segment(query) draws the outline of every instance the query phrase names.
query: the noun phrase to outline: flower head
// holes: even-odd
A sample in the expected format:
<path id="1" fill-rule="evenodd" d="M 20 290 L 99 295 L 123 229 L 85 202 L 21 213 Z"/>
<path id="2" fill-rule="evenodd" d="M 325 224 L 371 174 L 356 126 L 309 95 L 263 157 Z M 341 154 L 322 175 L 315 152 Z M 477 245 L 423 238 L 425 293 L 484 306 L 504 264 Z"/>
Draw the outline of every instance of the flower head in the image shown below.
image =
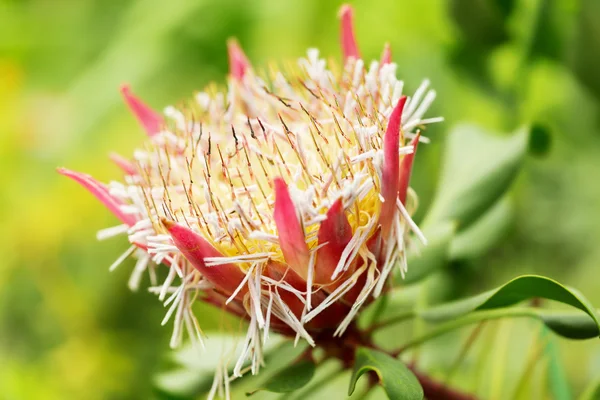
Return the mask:
<path id="1" fill-rule="evenodd" d="M 329 65 L 314 48 L 296 63 L 264 73 L 255 72 L 237 42 L 229 41 L 230 72 L 225 90 L 213 85 L 196 95 L 194 101 L 179 109 L 168 107 L 162 117 L 134 96 L 126 85 L 121 89 L 126 102 L 149 136 L 144 148 L 135 152 L 132 161 L 113 154 L 112 158 L 124 171 L 123 181 L 103 184 L 86 175 L 62 169 L 58 171 L 76 180 L 103 202 L 124 224 L 101 232 L 100 238 L 126 232 L 132 245 L 114 266 L 133 253 L 139 258 L 129 286 L 137 289 L 142 271 L 162 265 L 170 271 L 164 283 L 158 284 L 151 272 L 152 290 L 170 307 L 164 322 L 174 318 L 173 347 L 181 341 L 183 328 L 189 330 L 192 340 L 202 344 L 203 337 L 190 307 L 199 291 L 198 299 L 220 307 L 249 321 L 244 348 L 233 373 L 240 376 L 246 359 L 251 359 L 251 371 L 257 372 L 262 361 L 261 350 L 271 331 L 301 338 L 315 346 L 321 336 L 341 336 L 352 323 L 359 309 L 386 290 L 386 279 L 396 265 L 403 274 L 407 270 L 405 254 L 411 231 L 421 240 L 425 240 L 410 216 L 416 206 L 416 196 L 409 189 L 409 179 L 418 141 L 423 139 L 416 129 L 441 118 L 424 119 L 424 114 L 435 97 L 426 80 L 410 98 L 403 95 L 403 82 L 396 78 L 396 67 L 386 44 L 381 62 L 373 61 L 367 66 L 361 58 L 354 34 L 352 8 L 343 6 L 340 15 L 344 62 L 342 68 Z"/>

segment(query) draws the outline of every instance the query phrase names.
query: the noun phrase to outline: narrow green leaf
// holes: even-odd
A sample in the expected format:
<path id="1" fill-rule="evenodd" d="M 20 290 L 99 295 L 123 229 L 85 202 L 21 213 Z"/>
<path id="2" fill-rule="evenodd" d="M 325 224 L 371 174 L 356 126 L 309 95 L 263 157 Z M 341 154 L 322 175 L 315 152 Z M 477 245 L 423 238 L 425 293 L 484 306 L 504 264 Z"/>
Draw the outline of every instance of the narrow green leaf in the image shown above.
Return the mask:
<path id="1" fill-rule="evenodd" d="M 354 367 L 349 386 L 348 395 L 352 395 L 355 389 L 356 384 L 359 378 L 367 371 L 374 371 L 379 378 L 379 382 L 384 389 L 389 399 L 394 400 L 420 400 L 424 398 L 423 390 L 414 374 L 406 367 L 403 362 L 384 353 L 366 348 L 359 348 L 356 353 L 356 358 Z"/>
<path id="2" fill-rule="evenodd" d="M 249 396 L 261 390 L 272 392 L 281 393 L 289 393 L 301 388 L 310 382 L 310 381 L 314 375 L 316 367 L 313 361 L 309 360 L 301 360 L 280 371 L 263 384 L 263 386 L 246 394 Z"/>
<path id="3" fill-rule="evenodd" d="M 526 317 L 539 319 L 555 333 L 564 337 L 574 339 L 587 339 L 600 336 L 600 324 L 597 311 L 583 295 L 576 290 L 562 285 L 554 280 L 542 276 L 526 275 L 514 279 L 496 289 L 468 298 L 417 311 L 415 315 L 425 321 L 442 324 L 405 344 L 404 348 L 412 347 L 452 331 L 476 322 L 494 319 L 513 317 Z M 513 308 L 509 306 L 534 297 L 538 297 L 557 301 L 583 311 L 574 313 L 566 312 L 554 312 L 537 308 Z"/>
<path id="4" fill-rule="evenodd" d="M 482 255 L 495 245 L 507 232 L 513 219 L 513 209 L 509 198 L 506 196 L 494 204 L 491 208 L 468 228 L 462 231 L 453 238 L 450 248 L 450 259 L 454 260 L 459 259 L 472 259 Z"/>
<path id="5" fill-rule="evenodd" d="M 212 379 L 197 372 L 189 369 L 180 368 L 157 374 L 153 378 L 154 389 L 165 397 L 188 398 L 193 398 L 209 387 Z"/>
<path id="6" fill-rule="evenodd" d="M 220 363 L 222 356 L 225 352 L 234 350 L 233 356 L 237 357 L 241 354 L 242 348 L 243 340 L 239 335 L 224 333 L 211 332 L 206 340 L 208 345 L 203 349 L 198 348 L 188 344 L 169 354 L 170 358 L 176 363 L 187 369 L 198 371 L 206 371 L 212 374 Z M 273 344 L 279 344 L 280 341 L 278 337 Z"/>
<path id="7" fill-rule="evenodd" d="M 192 398 L 210 389 L 215 371 L 224 353 L 233 349 L 236 357 L 241 350 L 242 337 L 237 335 L 210 333 L 210 345 L 203 349 L 188 345 L 169 354 L 169 360 L 175 367 L 159 373 L 154 377 L 154 384 L 157 390 L 172 395 Z"/>
<path id="8" fill-rule="evenodd" d="M 510 334 L 513 324 L 513 320 L 503 320 L 496 326 L 497 332 L 493 345 L 490 350 L 492 353 L 492 358 L 494 361 L 491 366 L 491 371 L 489 372 L 490 392 L 485 398 L 498 399 L 507 398 L 506 387 L 507 363 L 507 359 L 510 347 Z"/>
<path id="9" fill-rule="evenodd" d="M 589 385 L 584 389 L 583 393 L 579 396 L 578 400 L 596 400 L 600 399 L 600 378 L 598 378 L 592 381 L 591 381 Z"/>
<path id="10" fill-rule="evenodd" d="M 600 336 L 600 329 L 595 321 L 590 318 L 588 314 L 579 311 L 567 313 L 566 312 L 558 313 L 537 308 L 506 307 L 504 308 L 492 309 L 472 312 L 457 318 L 445 321 L 427 332 L 413 339 L 402 346 L 403 350 L 416 346 L 463 327 L 483 321 L 487 321 L 506 318 L 533 318 L 541 320 L 547 327 L 557 334 L 570 339 L 588 339 Z M 437 318 L 436 322 L 441 322 Z"/>
<path id="11" fill-rule="evenodd" d="M 189 345 L 169 354 L 168 363 L 169 367 L 155 375 L 153 381 L 157 391 L 174 396 L 195 398 L 208 391 L 211 387 L 216 369 L 222 361 L 224 353 L 235 360 L 240 355 L 243 337 L 225 333 L 209 332 L 206 349 L 199 349 Z M 293 342 L 277 335 L 273 335 L 263 349 L 265 356 L 265 366 L 261 368 L 260 374 L 254 376 L 247 374 L 241 379 L 236 380 L 235 386 L 243 386 L 247 389 L 258 387 L 264 381 L 289 365 L 285 360 L 292 360 L 298 357 L 305 349 L 307 344 L 302 342 L 295 346 Z M 246 393 L 246 389 L 240 393 Z"/>
<path id="12" fill-rule="evenodd" d="M 545 325 L 555 333 L 563 337 L 576 340 L 589 339 L 600 336 L 600 330 L 596 322 L 590 318 L 588 314 L 581 312 L 558 312 L 546 311 L 538 309 L 536 316 L 543 321 Z"/>
<path id="13" fill-rule="evenodd" d="M 424 226 L 432 225 L 441 221 L 457 221 L 460 230 L 466 228 L 480 216 L 504 194 L 511 184 L 517 174 L 528 148 L 529 140 L 529 129 L 523 128 L 511 136 L 505 137 L 490 134 L 473 125 L 461 125 L 453 129 L 448 140 L 437 194 L 425 220 Z"/>
<path id="14" fill-rule="evenodd" d="M 557 344 L 555 342 L 555 338 L 549 335 L 546 329 L 542 333 L 542 337 L 544 337 L 546 341 L 545 353 L 548 360 L 548 380 L 553 397 L 556 400 L 571 400 L 573 397 L 571 393 L 571 390 L 567 375 L 562 362 Z"/>
<path id="15" fill-rule="evenodd" d="M 536 297 L 557 301 L 574 307 L 587 313 L 595 324 L 596 328 L 600 328 L 600 321 L 597 311 L 585 297 L 575 289 L 567 287 L 547 277 L 532 275 L 525 275 L 514 279 L 500 287 L 478 295 L 438 306 L 424 310 L 419 313 L 420 317 L 431 322 L 441 322 L 455 319 L 473 311 L 501 308 L 513 305 L 522 301 Z M 561 329 L 561 325 L 557 323 L 557 329 Z"/>

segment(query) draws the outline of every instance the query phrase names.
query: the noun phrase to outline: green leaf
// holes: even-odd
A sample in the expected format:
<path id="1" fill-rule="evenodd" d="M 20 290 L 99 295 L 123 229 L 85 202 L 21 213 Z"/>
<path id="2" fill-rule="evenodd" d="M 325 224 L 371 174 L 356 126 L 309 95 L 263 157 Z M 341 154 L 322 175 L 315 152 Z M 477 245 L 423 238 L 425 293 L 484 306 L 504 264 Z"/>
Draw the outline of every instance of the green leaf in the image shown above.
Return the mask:
<path id="1" fill-rule="evenodd" d="M 175 364 L 175 368 L 161 372 L 154 376 L 154 384 L 157 389 L 171 395 L 190 398 L 194 397 L 210 388 L 216 368 L 222 359 L 223 354 L 233 350 L 235 358 L 240 354 L 243 338 L 237 335 L 210 333 L 207 339 L 207 345 L 205 349 L 199 349 L 189 344 L 169 354 L 169 361 Z"/>
<path id="2" fill-rule="evenodd" d="M 491 248 L 505 235 L 509 228 L 513 217 L 513 209 L 509 198 L 506 196 L 498 201 L 482 216 L 467 229 L 462 231 L 453 238 L 450 248 L 450 259 L 454 260 L 461 259 L 472 259 L 481 256 Z"/>
<path id="3" fill-rule="evenodd" d="M 600 330 L 597 323 L 585 313 L 579 311 L 575 312 L 564 312 L 558 313 L 537 308 L 507 307 L 505 308 L 491 309 L 472 312 L 458 318 L 449 320 L 437 326 L 424 334 L 413 339 L 402 346 L 403 350 L 416 346 L 443 335 L 466 326 L 483 321 L 488 321 L 496 319 L 511 318 L 535 318 L 540 320 L 550 329 L 555 333 L 566 338 L 573 339 L 588 339 L 600 336 Z"/>
<path id="4" fill-rule="evenodd" d="M 355 389 L 356 384 L 359 378 L 367 371 L 374 371 L 379 378 L 379 382 L 384 389 L 389 399 L 394 400 L 419 400 L 424 398 L 423 390 L 414 374 L 406 367 L 403 362 L 384 353 L 366 348 L 359 348 L 356 353 L 356 357 L 353 372 L 351 377 L 348 395 L 352 395 Z"/>
<path id="5" fill-rule="evenodd" d="M 243 378 L 235 380 L 231 388 L 231 397 L 235 399 L 244 397 L 248 393 L 260 388 L 264 387 L 266 382 L 270 381 L 273 377 L 281 371 L 289 367 L 292 360 L 298 360 L 308 347 L 307 342 L 300 342 L 294 347 L 294 340 L 286 340 L 280 345 L 265 354 L 265 365 L 262 367 L 257 375 L 246 374 Z"/>
<path id="6" fill-rule="evenodd" d="M 416 316 L 428 322 L 442 324 L 405 344 L 404 348 L 412 347 L 467 325 L 481 321 L 501 318 L 518 317 L 538 318 L 550 329 L 561 336 L 573 339 L 585 339 L 600 336 L 600 324 L 597 311 L 583 295 L 576 290 L 562 285 L 554 280 L 542 276 L 526 275 L 514 279 L 499 288 L 468 298 L 417 311 Z M 537 297 L 557 301 L 583 311 L 578 313 L 564 312 L 555 312 L 537 308 L 514 308 L 508 307 L 524 300 Z"/>
<path id="7" fill-rule="evenodd" d="M 586 314 L 581 312 L 554 312 L 537 309 L 536 316 L 543 321 L 545 325 L 555 333 L 566 338 L 573 339 L 588 339 L 600 336 L 600 330 L 598 327 L 597 323 Z"/>
<path id="8" fill-rule="evenodd" d="M 423 232 L 428 240 L 427 246 L 420 243 L 408 253 L 408 261 L 409 268 L 403 280 L 399 272 L 396 276 L 396 284 L 411 284 L 419 281 L 435 271 L 442 268 L 447 263 L 448 259 L 450 244 L 454 236 L 455 228 L 455 224 L 448 222 L 444 222 L 427 229 Z"/>
<path id="9" fill-rule="evenodd" d="M 578 14 L 577 22 L 574 26 L 575 32 L 575 39 L 572 43 L 573 58 L 570 63 L 573 70 L 577 77 L 582 83 L 596 98 L 600 100 L 600 75 L 594 65 L 600 58 L 600 27 L 597 22 L 597 16 L 600 12 L 600 3 L 595 0 L 581 0 L 579 3 L 580 10 Z"/>
<path id="10" fill-rule="evenodd" d="M 436 196 L 425 220 L 424 226 L 432 225 L 441 221 L 457 221 L 459 230 L 465 229 L 480 216 L 506 192 L 516 176 L 528 148 L 529 140 L 529 129 L 522 128 L 511 136 L 507 137 L 498 136 L 487 133 L 477 126 L 469 125 L 462 125 L 453 129 L 449 136 L 441 172 L 440 182 Z"/>
<path id="11" fill-rule="evenodd" d="M 554 399 L 559 400 L 570 400 L 574 397 L 571 394 L 571 390 L 566 372 L 561 359 L 559 350 L 554 338 L 548 334 L 548 330 L 544 329 L 542 332 L 542 337 L 545 337 L 546 342 L 545 353 L 548 360 L 548 382 Z"/>
<path id="12" fill-rule="evenodd" d="M 551 147 L 552 143 L 552 136 L 550 132 L 550 128 L 542 123 L 536 123 L 531 126 L 529 145 L 529 152 L 537 156 L 542 156 L 546 155 L 549 151 Z"/>
<path id="13" fill-rule="evenodd" d="M 153 377 L 154 388 L 164 397 L 193 398 L 203 391 L 210 387 L 212 379 L 208 376 L 204 376 L 193 370 L 183 368 L 180 368 L 161 373 Z"/>
<path id="14" fill-rule="evenodd" d="M 205 371 L 212 375 L 221 361 L 223 354 L 229 352 L 233 352 L 232 358 L 236 358 L 241 354 L 243 342 L 243 338 L 239 335 L 233 334 L 210 332 L 206 340 L 206 346 L 203 350 L 188 344 L 170 354 L 170 356 L 174 362 L 186 368 L 200 372 Z M 280 338 L 274 338 L 273 343 L 269 343 L 269 348 L 282 342 Z"/>
<path id="15" fill-rule="evenodd" d="M 523 275 L 512 280 L 500 287 L 478 295 L 427 309 L 419 312 L 420 316 L 430 322 L 441 322 L 455 319 L 473 311 L 493 309 L 510 306 L 522 301 L 537 297 L 557 301 L 574 307 L 585 312 L 591 317 L 597 328 L 600 327 L 600 322 L 597 311 L 585 297 L 575 289 L 567 287 L 547 277 L 532 275 Z"/>
<path id="16" fill-rule="evenodd" d="M 591 381 L 589 385 L 587 386 L 579 397 L 578 400 L 596 400 L 600 399 L 600 378 Z"/>
<path id="17" fill-rule="evenodd" d="M 158 391 L 171 395 L 188 398 L 194 398 L 209 390 L 212 384 L 215 372 L 225 355 L 230 359 L 236 360 L 239 356 L 244 337 L 231 334 L 211 332 L 208 336 L 205 349 L 197 349 L 190 345 L 171 353 L 168 361 L 173 364 L 172 368 L 161 372 L 154 376 L 154 385 Z M 247 384 L 247 389 L 260 386 L 260 382 L 276 373 L 289 364 L 280 362 L 282 356 L 284 361 L 294 359 L 303 352 L 308 344 L 300 342 L 298 346 L 294 346 L 293 342 L 277 335 L 271 335 L 270 339 L 266 344 L 264 349 L 265 355 L 265 365 L 257 376 L 246 375 L 241 379 L 236 380 L 236 386 Z"/>
<path id="18" fill-rule="evenodd" d="M 312 360 L 302 360 L 291 365 L 274 375 L 259 388 L 247 393 L 248 396 L 262 390 L 279 393 L 289 393 L 301 388 L 310 382 L 310 381 L 314 375 L 316 367 Z"/>

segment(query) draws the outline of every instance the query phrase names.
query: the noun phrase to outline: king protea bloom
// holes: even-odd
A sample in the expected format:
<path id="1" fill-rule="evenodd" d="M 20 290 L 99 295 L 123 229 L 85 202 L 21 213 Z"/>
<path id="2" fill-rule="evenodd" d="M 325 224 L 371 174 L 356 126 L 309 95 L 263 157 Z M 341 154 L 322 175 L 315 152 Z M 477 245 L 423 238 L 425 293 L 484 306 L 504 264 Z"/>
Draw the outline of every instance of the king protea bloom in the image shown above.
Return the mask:
<path id="1" fill-rule="evenodd" d="M 418 201 L 408 185 L 418 142 L 424 140 L 418 129 L 441 118 L 423 118 L 435 95 L 425 80 L 411 97 L 403 96 L 403 81 L 398 80 L 388 45 L 380 60 L 366 64 L 361 58 L 353 30 L 352 8 L 344 6 L 340 12 L 343 67 L 338 69 L 320 57 L 317 49 L 310 49 L 307 56 L 280 70 L 273 66 L 263 73 L 256 72 L 235 40 L 228 43 L 230 70 L 226 88 L 211 86 L 180 110 L 169 106 L 162 115 L 153 111 L 123 86 L 123 98 L 148 135 L 148 141 L 128 159 L 114 154 L 111 158 L 124 172 L 123 181 L 103 184 L 82 173 L 58 169 L 93 193 L 123 224 L 99 232 L 100 238 L 127 233 L 131 246 L 110 268 L 116 267 L 131 254 L 138 259 L 129 286 L 136 290 L 144 270 L 150 270 L 151 289 L 169 308 L 163 323 L 175 319 L 171 346 L 178 346 L 185 330 L 194 342 L 202 344 L 204 338 L 192 309 L 193 301 L 205 301 L 247 320 L 248 329 L 242 352 L 232 371 L 239 377 L 247 360 L 256 374 L 262 362 L 262 348 L 271 331 L 306 341 L 314 347 L 321 340 L 343 335 L 362 307 L 387 290 L 386 281 L 395 267 L 403 274 L 407 271 L 406 253 L 411 237 L 426 241 L 411 217 Z M 155 268 L 160 265 L 169 271 L 163 284 L 156 282 Z"/>

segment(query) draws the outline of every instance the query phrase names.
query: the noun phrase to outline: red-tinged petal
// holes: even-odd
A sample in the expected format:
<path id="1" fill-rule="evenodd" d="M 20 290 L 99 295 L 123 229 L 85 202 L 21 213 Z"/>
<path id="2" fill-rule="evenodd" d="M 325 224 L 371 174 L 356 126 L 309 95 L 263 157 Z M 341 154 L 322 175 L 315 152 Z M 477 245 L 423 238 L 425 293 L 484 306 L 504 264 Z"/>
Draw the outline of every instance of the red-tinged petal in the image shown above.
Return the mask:
<path id="1" fill-rule="evenodd" d="M 121 92 L 125 101 L 146 132 L 149 137 L 151 137 L 159 133 L 164 125 L 164 118 L 153 110 L 132 94 L 129 85 L 121 85 Z"/>
<path id="2" fill-rule="evenodd" d="M 207 267 L 204 261 L 205 257 L 222 257 L 222 254 L 200 235 L 188 228 L 175 222 L 164 219 L 161 222 L 172 238 L 175 246 L 180 250 L 182 254 L 196 269 L 202 273 L 203 277 L 213 284 L 216 288 L 222 291 L 226 295 L 231 295 L 239 286 L 245 276 L 238 266 L 231 264 L 224 264 L 211 267 Z M 241 299 L 248 289 L 244 286 L 236 298 Z"/>
<path id="3" fill-rule="evenodd" d="M 381 193 L 384 201 L 381 208 L 380 221 L 383 237 L 387 238 L 389 232 L 393 222 L 393 218 L 396 208 L 396 199 L 398 195 L 399 165 L 399 145 L 400 141 L 402 112 L 406 101 L 406 96 L 402 96 L 395 107 L 390 117 L 386 131 L 383 140 L 384 159 L 382 171 L 382 186 Z"/>
<path id="4" fill-rule="evenodd" d="M 286 262 L 296 273 L 306 280 L 308 275 L 309 253 L 308 247 L 305 241 L 305 236 L 293 203 L 288 191 L 286 183 L 280 178 L 274 179 L 275 193 L 274 218 L 278 232 L 279 240 L 281 249 Z"/>
<path id="5" fill-rule="evenodd" d="M 276 281 L 282 281 L 287 283 L 295 289 L 301 291 L 306 291 L 306 281 L 293 271 L 290 267 L 280 263 L 274 262 L 269 262 L 264 272 L 267 276 Z M 304 303 L 293 293 L 283 288 L 277 291 L 283 301 L 289 308 L 296 318 L 300 319 L 302 317 L 302 313 L 304 309 Z"/>
<path id="6" fill-rule="evenodd" d="M 324 284 L 331 283 L 331 277 L 336 267 L 345 248 L 352 238 L 352 228 L 349 223 L 344 211 L 342 199 L 340 197 L 331 207 L 327 213 L 327 219 L 321 223 L 318 233 L 318 242 L 321 247 L 317 251 L 317 256 L 315 266 L 314 282 L 318 284 Z"/>
<path id="7" fill-rule="evenodd" d="M 89 175 L 73 171 L 63 168 L 58 168 L 57 171 L 61 174 L 74 180 L 85 188 L 100 201 L 118 218 L 124 223 L 129 226 L 133 226 L 136 222 L 136 219 L 134 215 L 123 213 L 121 210 L 121 206 L 123 202 L 111 195 L 105 185 L 97 181 Z"/>
<path id="8" fill-rule="evenodd" d="M 420 131 L 415 136 L 410 143 L 413 147 L 413 153 L 404 155 L 404 156 L 400 164 L 399 177 L 399 191 L 398 196 L 402 204 L 406 204 L 406 200 L 412 169 L 412 168 L 418 145 L 420 136 Z"/>
<path id="9" fill-rule="evenodd" d="M 120 155 L 113 152 L 109 154 L 109 158 L 127 175 L 137 175 L 137 171 L 136 166 L 133 162 Z"/>
<path id="10" fill-rule="evenodd" d="M 383 65 L 391 63 L 392 59 L 391 48 L 389 44 L 390 43 L 386 43 L 383 50 L 381 58 L 380 65 Z"/>
<path id="11" fill-rule="evenodd" d="M 132 244 L 141 250 L 147 253 L 149 252 L 149 249 L 147 245 L 142 243 L 138 241 L 130 241 L 131 245 Z M 171 266 L 171 261 L 167 259 L 163 259 L 161 263 L 169 267 Z"/>
<path id="12" fill-rule="evenodd" d="M 294 288 L 300 291 L 304 291 L 307 285 L 305 280 L 301 277 L 289 266 L 278 262 L 270 261 L 267 265 L 265 272 L 267 276 L 276 281 L 284 281 L 290 285 Z"/>
<path id="13" fill-rule="evenodd" d="M 236 40 L 231 38 L 227 43 L 228 49 L 228 53 L 230 68 L 230 73 L 232 77 L 241 82 L 247 70 L 251 67 L 249 62 L 246 56 Z"/>
<path id="14" fill-rule="evenodd" d="M 341 44 L 343 56 L 345 61 L 351 58 L 360 59 L 360 54 L 356 40 L 354 31 L 353 18 L 353 10 L 351 6 L 346 4 L 340 8 L 341 32 Z"/>
<path id="15" fill-rule="evenodd" d="M 339 325 L 348 314 L 351 308 L 349 305 L 347 305 L 340 301 L 336 301 L 325 309 L 317 316 L 308 322 L 307 326 L 312 330 L 324 330 L 337 328 Z M 322 303 L 326 296 L 321 292 L 319 292 L 313 296 L 313 308 Z"/>

